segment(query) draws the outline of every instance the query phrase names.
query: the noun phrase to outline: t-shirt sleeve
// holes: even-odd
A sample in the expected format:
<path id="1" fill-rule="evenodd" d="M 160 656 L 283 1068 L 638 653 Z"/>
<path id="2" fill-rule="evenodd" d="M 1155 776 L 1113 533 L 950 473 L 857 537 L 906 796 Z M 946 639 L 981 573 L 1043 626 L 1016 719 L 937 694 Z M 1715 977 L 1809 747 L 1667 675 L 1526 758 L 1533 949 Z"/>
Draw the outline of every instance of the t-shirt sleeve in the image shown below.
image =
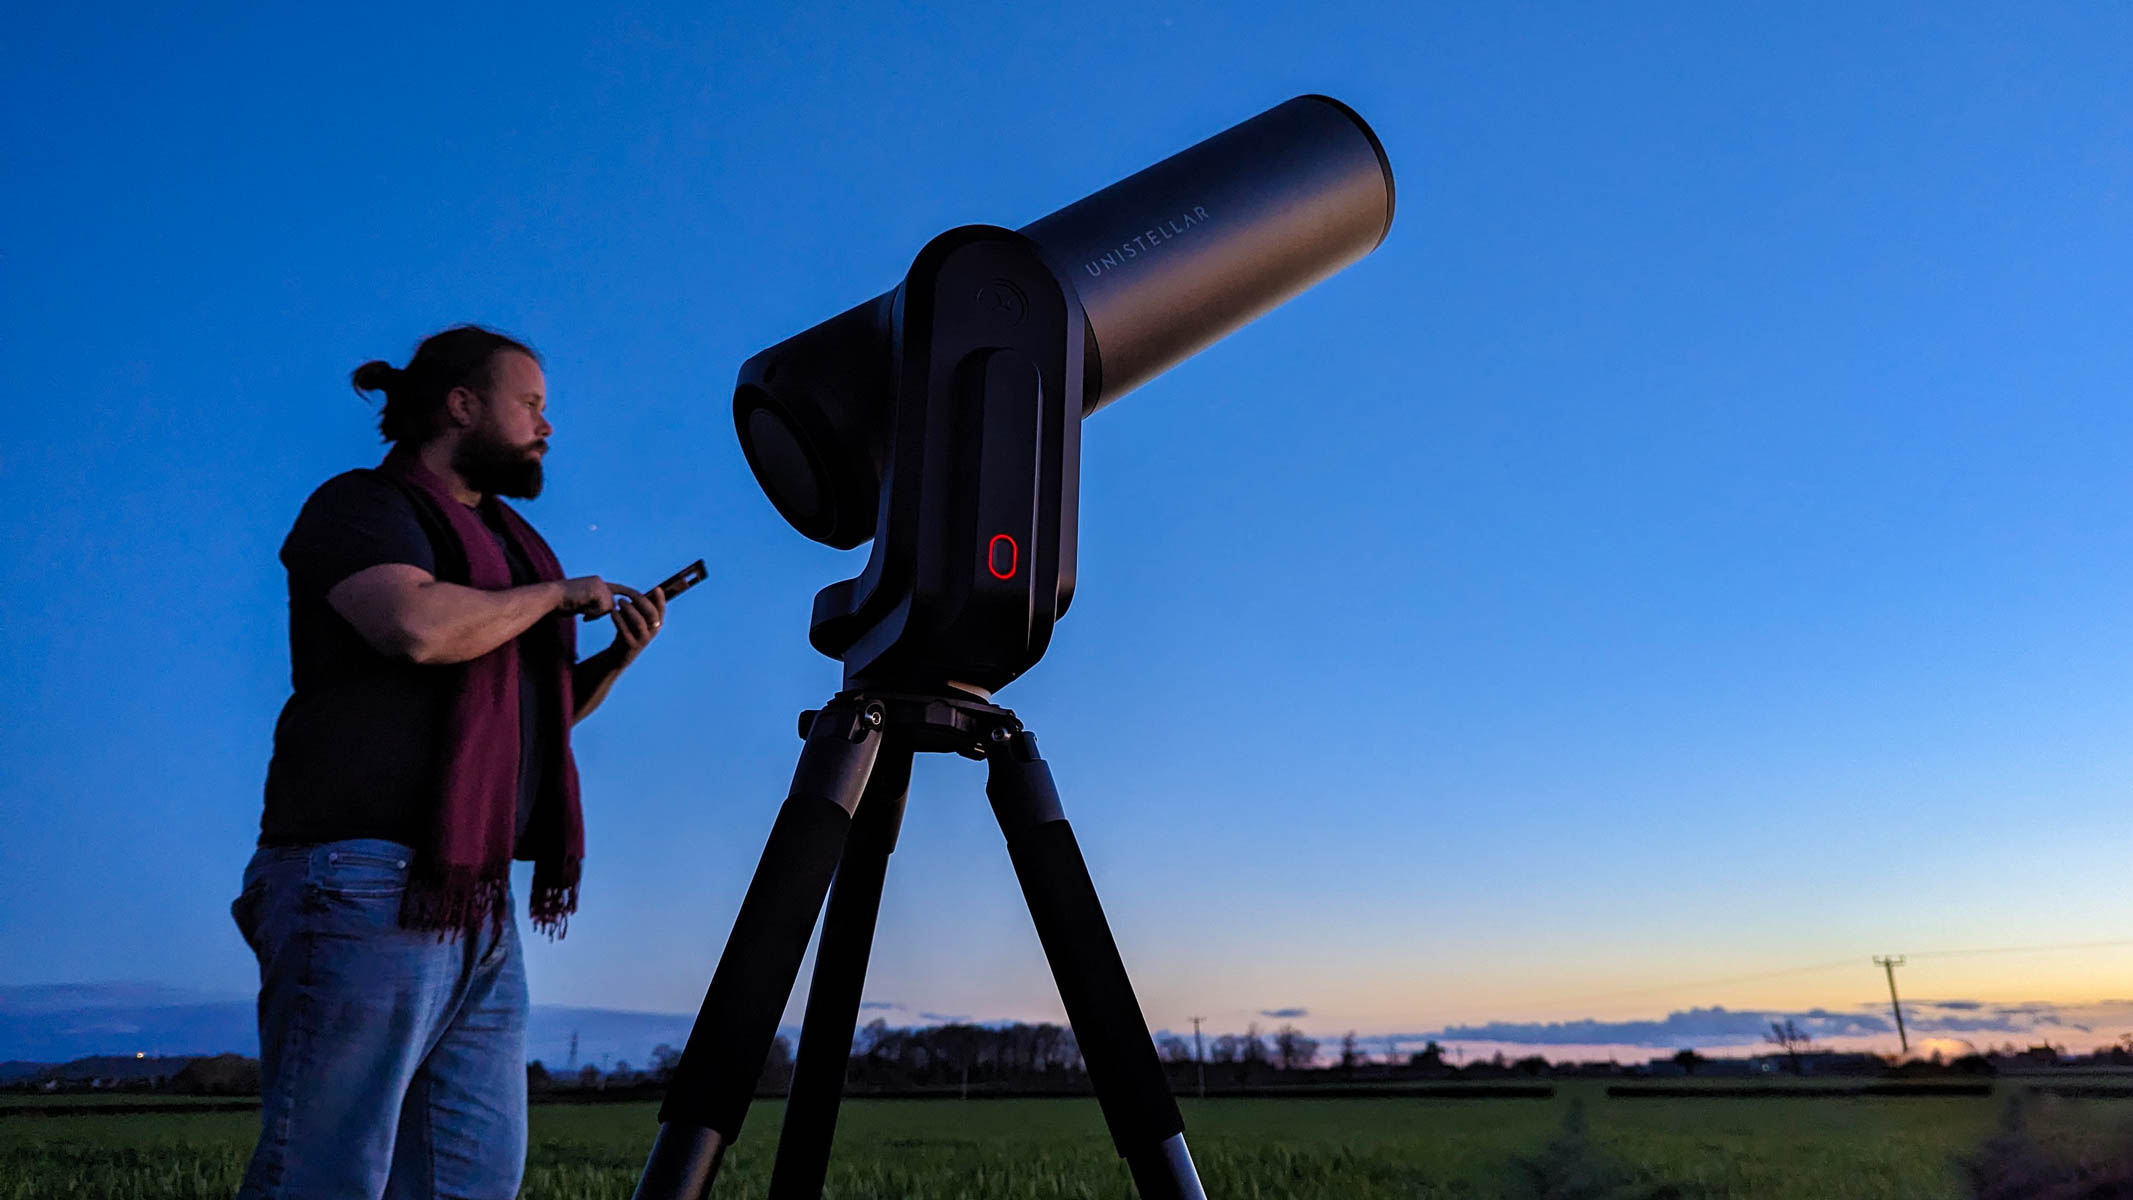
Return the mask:
<path id="1" fill-rule="evenodd" d="M 402 563 L 435 572 L 434 552 L 429 537 L 407 496 L 392 484 L 365 472 L 349 472 L 326 482 L 307 500 L 282 548 L 281 557 L 295 584 L 323 593 L 358 571 L 381 564 Z"/>

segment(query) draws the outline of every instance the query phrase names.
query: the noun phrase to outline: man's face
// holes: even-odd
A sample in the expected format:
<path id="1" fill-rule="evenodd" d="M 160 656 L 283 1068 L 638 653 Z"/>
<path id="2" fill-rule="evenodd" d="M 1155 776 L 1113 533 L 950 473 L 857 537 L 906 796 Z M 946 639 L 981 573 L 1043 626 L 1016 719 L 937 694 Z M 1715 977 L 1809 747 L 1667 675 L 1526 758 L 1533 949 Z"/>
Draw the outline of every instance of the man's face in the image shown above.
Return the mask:
<path id="1" fill-rule="evenodd" d="M 552 427 L 545 417 L 545 377 L 539 365 L 525 354 L 509 351 L 499 353 L 491 364 L 492 383 L 474 406 L 474 422 L 462 437 L 454 464 L 469 487 L 480 493 L 527 499 L 537 497 L 543 486 L 542 464 Z"/>

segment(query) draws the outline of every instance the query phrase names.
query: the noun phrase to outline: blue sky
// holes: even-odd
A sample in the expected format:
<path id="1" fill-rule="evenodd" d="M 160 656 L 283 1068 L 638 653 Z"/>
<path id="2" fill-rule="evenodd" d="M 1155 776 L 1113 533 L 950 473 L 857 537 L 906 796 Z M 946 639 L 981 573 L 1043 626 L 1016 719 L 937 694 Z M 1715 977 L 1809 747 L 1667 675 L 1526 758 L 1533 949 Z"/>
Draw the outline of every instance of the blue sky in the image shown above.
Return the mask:
<path id="1" fill-rule="evenodd" d="M 9 653 L 0 732 L 0 986 L 118 978 L 241 994 L 252 968 L 225 912 L 253 836 L 273 718 L 288 689 L 280 536 L 317 482 L 381 453 L 346 371 L 463 319 L 509 328 L 547 355 L 555 433 L 548 493 L 526 510 L 572 570 L 649 583 L 701 555 L 712 571 L 577 741 L 590 815 L 585 906 L 567 941 L 530 951 L 538 1002 L 674 1011 L 695 1008 L 798 752 L 792 720 L 839 679 L 804 640 L 812 593 L 863 562 L 792 534 L 753 485 L 731 433 L 729 388 L 744 357 L 891 285 L 931 234 L 968 221 L 1017 226 L 1299 92 L 1333 93 L 1373 122 L 1399 175 L 1400 213 L 1380 251 L 1093 417 L 1085 431 L 1079 591 L 1044 663 L 1001 695 L 1039 733 L 1154 1024 L 1302 1009 L 1314 1031 L 1637 1019 L 1708 1005 L 1850 1009 L 1883 993 L 1868 954 L 2124 941 L 2133 671 L 2133 221 L 2133 16 L 2121 8 L 1888 5 L 1723 11 L 1689 6 L 1081 6 L 602 12 L 559 6 L 445 21 L 431 8 L 369 6 L 360 14 L 53 10 L 10 14 L 0 342 L 15 407 L 0 443 L 0 619 Z M 869 996 L 909 1014 L 1039 1019 L 1059 1012 L 972 763 L 923 762 L 892 874 Z M 2133 996 L 2133 952 L 2124 947 L 1915 959 L 1901 978 L 1925 1000 L 2084 1005 Z"/>

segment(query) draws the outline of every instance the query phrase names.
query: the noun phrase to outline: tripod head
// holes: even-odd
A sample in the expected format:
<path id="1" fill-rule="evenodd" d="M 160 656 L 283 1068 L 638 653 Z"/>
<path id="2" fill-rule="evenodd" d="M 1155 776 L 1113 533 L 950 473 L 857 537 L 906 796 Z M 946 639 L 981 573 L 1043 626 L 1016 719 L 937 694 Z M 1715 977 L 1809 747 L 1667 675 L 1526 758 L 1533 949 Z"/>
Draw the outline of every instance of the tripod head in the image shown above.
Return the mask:
<path id="1" fill-rule="evenodd" d="M 844 662 L 847 686 L 874 680 L 961 686 L 988 695 L 1038 662 L 1073 595 L 1081 419 L 1376 247 L 1388 232 L 1395 200 L 1390 165 L 1373 131 L 1343 103 L 1315 94 L 1290 100 L 1019 230 L 966 225 L 929 241 L 899 287 L 757 354 L 742 365 L 734 399 L 735 424 L 749 465 L 778 511 L 803 535 L 842 549 L 875 540 L 864 571 L 817 594 L 809 636 L 815 648 Z"/>

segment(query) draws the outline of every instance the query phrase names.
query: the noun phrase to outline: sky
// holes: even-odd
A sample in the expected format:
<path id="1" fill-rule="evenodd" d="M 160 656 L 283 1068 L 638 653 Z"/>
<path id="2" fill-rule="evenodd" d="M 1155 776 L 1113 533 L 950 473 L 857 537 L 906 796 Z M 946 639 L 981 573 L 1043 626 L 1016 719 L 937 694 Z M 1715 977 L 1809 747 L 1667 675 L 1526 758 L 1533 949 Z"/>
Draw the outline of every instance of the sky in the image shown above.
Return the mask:
<path id="1" fill-rule="evenodd" d="M 1042 663 L 999 695 L 1039 735 L 1153 1027 L 1295 1023 L 1316 1035 L 1533 1030 L 1586 1048 L 1653 1021 L 1674 1044 L 1712 1009 L 1832 1013 L 1832 1044 L 1889 1044 L 1880 954 L 1908 954 L 1898 985 L 1953 1036 L 2101 1042 L 2133 1027 L 2133 934 L 2124 864 L 2133 762 L 2133 338 L 2133 11 L 2104 6 L 1261 5 L 524 7 L 447 21 L 434 10 L 11 9 L 0 226 L 0 363 L 16 400 L 1 437 L 0 987 L 113 980 L 242 997 L 257 979 L 227 912 L 255 834 L 273 721 L 289 690 L 281 538 L 312 488 L 383 453 L 347 371 L 463 320 L 509 329 L 545 354 L 553 434 L 546 493 L 523 508 L 572 571 L 647 585 L 700 556 L 711 571 L 575 740 L 589 816 L 583 906 L 562 943 L 528 943 L 535 1003 L 690 1013 L 699 1002 L 799 753 L 793 718 L 837 689 L 839 668 L 806 645 L 812 594 L 865 562 L 794 534 L 754 485 L 730 424 L 732 379 L 748 355 L 889 288 L 935 232 L 972 221 L 1017 227 L 1299 93 L 1336 95 L 1373 124 L 1398 177 L 1398 215 L 1379 250 L 1093 416 L 1084 429 L 1078 592 Z M 972 762 L 924 759 L 893 862 L 866 996 L 890 1021 L 1058 1019 L 1061 1011 Z"/>

